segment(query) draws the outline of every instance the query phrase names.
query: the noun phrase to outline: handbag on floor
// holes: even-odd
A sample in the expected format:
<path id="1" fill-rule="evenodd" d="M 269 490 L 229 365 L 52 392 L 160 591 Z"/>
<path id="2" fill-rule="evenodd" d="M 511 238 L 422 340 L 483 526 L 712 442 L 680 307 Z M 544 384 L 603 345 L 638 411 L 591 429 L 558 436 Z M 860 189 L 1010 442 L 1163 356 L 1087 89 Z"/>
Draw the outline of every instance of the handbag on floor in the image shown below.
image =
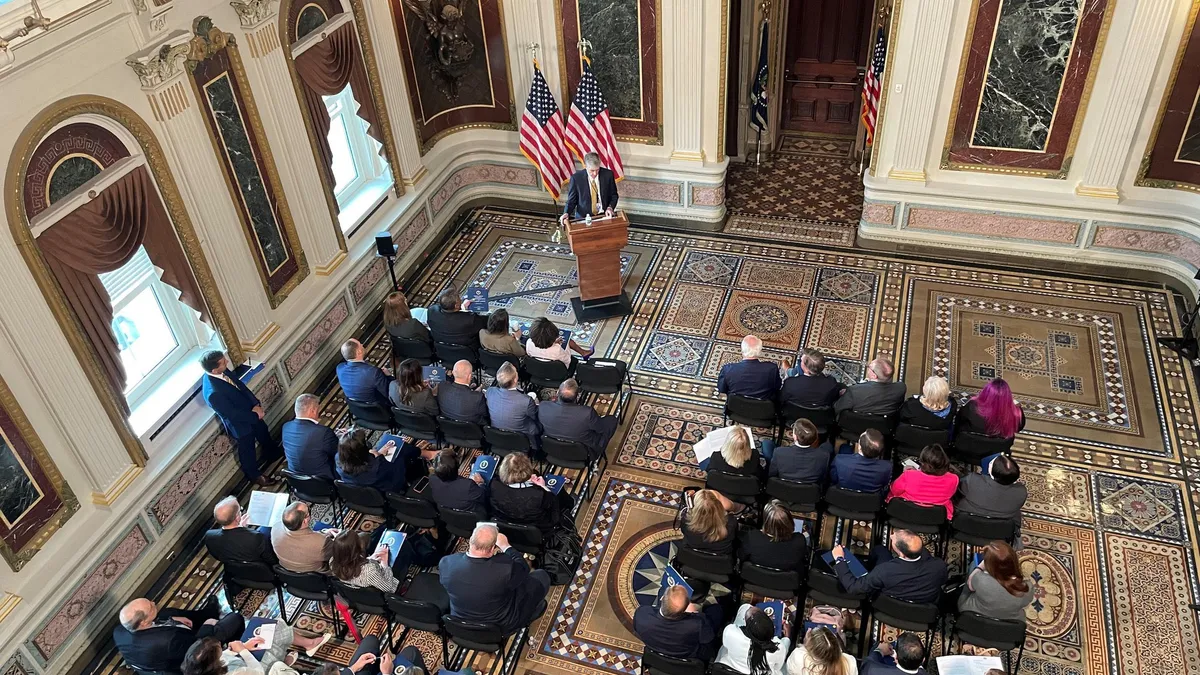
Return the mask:
<path id="1" fill-rule="evenodd" d="M 549 574 L 552 585 L 566 585 L 573 578 L 582 558 L 582 537 L 572 528 L 559 527 L 549 539 L 546 546 L 542 567 Z"/>

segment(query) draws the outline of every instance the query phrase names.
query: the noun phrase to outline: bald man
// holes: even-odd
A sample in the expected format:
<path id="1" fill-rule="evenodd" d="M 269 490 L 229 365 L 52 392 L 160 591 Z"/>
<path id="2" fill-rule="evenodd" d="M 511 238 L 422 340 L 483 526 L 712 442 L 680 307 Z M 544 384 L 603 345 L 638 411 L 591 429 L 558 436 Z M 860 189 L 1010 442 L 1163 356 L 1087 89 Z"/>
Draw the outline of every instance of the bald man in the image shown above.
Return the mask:
<path id="1" fill-rule="evenodd" d="M 862 414 L 883 415 L 896 413 L 903 404 L 906 394 L 906 385 L 901 382 L 893 382 L 894 367 L 891 361 L 885 357 L 878 356 L 868 364 L 865 381 L 851 386 L 833 403 L 834 410 L 839 414 L 847 410 Z"/>
<path id="2" fill-rule="evenodd" d="M 864 566 L 870 570 L 866 576 L 856 578 L 850 570 L 845 558 L 845 550 L 841 545 L 833 547 L 834 570 L 843 589 L 849 594 L 862 594 L 872 600 L 882 594 L 899 600 L 917 603 L 932 603 L 938 600 L 948 572 L 946 563 L 926 550 L 920 537 L 913 532 L 902 529 L 895 529 L 890 536 L 890 547 L 875 546 Z M 823 558 L 819 564 L 824 565 Z"/>
<path id="3" fill-rule="evenodd" d="M 634 632 L 646 646 L 662 654 L 678 658 L 697 658 L 707 661 L 715 657 L 716 649 L 717 627 L 720 623 L 719 608 L 714 604 L 704 611 L 696 604 L 691 603 L 685 588 L 677 585 L 667 589 L 657 606 L 649 604 L 640 606 L 634 613 Z"/>
<path id="4" fill-rule="evenodd" d="M 473 368 L 468 360 L 460 360 L 455 363 L 450 377 L 438 387 L 437 401 L 443 415 L 455 420 L 483 425 L 488 423 L 487 404 L 483 392 L 472 386 Z"/>
<path id="5" fill-rule="evenodd" d="M 236 497 L 228 496 L 218 502 L 214 509 L 214 520 L 218 527 L 207 531 L 204 536 L 204 543 L 210 554 L 220 562 L 262 562 L 271 566 L 278 562 L 268 535 L 257 528 L 247 528 L 247 519 Z M 232 603 L 233 599 L 242 589 L 236 585 L 226 581 L 226 598 Z"/>
<path id="6" fill-rule="evenodd" d="M 379 368 L 365 361 L 365 347 L 356 339 L 351 338 L 342 345 L 341 353 L 345 361 L 336 366 L 337 379 L 346 397 L 360 403 L 381 405 L 385 410 L 390 410 L 392 404 L 389 398 L 389 387 L 392 379 L 387 370 Z"/>
<path id="7" fill-rule="evenodd" d="M 469 547 L 466 552 L 445 556 L 439 563 L 439 578 L 449 597 L 449 611 L 451 616 L 465 620 L 498 624 L 506 635 L 514 633 L 537 618 L 540 610 L 545 611 L 545 600 L 550 587 L 550 578 L 546 570 L 531 571 L 522 554 L 510 546 L 508 539 L 491 523 L 480 523 L 475 528 L 469 540 Z"/>
<path id="8" fill-rule="evenodd" d="M 159 609 L 155 603 L 145 598 L 139 598 L 129 602 L 120 611 L 118 624 L 113 631 L 114 642 L 125 661 L 139 672 L 178 672 L 190 646 L 198 639 L 212 637 L 223 644 L 239 638 L 245 630 L 244 617 L 238 612 L 232 612 L 219 620 L 219 605 L 214 597 L 210 597 L 207 604 L 200 610 L 191 611 L 168 608 Z"/>
<path id="9" fill-rule="evenodd" d="M 771 400 L 775 400 L 781 385 L 779 365 L 773 362 L 761 360 L 764 345 L 757 336 L 749 335 L 742 340 L 741 346 L 742 360 L 723 366 L 719 372 L 717 388 L 719 393 Z"/>

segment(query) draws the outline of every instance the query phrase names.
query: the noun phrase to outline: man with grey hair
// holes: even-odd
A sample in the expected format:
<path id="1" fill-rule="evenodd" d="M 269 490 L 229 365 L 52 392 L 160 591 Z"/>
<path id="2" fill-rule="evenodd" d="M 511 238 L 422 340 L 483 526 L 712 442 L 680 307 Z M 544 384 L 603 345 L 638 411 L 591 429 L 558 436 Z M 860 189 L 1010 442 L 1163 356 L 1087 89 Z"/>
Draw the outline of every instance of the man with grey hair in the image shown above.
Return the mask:
<path id="1" fill-rule="evenodd" d="M 720 393 L 770 400 L 774 400 L 780 388 L 781 382 L 779 366 L 773 362 L 761 361 L 763 346 L 762 341 L 754 335 L 748 335 L 741 342 L 742 360 L 723 366 L 719 373 L 717 389 Z"/>
<path id="2" fill-rule="evenodd" d="M 390 411 L 389 387 L 392 379 L 389 372 L 365 361 L 365 348 L 359 340 L 350 337 L 341 347 L 341 353 L 345 361 L 336 365 L 337 378 L 346 398 L 365 404 L 376 404 Z"/>
<path id="3" fill-rule="evenodd" d="M 802 351 L 798 368 L 793 368 L 789 359 L 785 358 L 782 363 L 788 374 L 781 385 L 780 398 L 780 406 L 790 402 L 800 406 L 817 408 L 830 406 L 844 391 L 844 387 L 833 377 L 825 373 L 825 357 L 819 350 L 805 347 Z"/>
<path id="4" fill-rule="evenodd" d="M 203 539 L 208 552 L 220 562 L 262 562 L 268 565 L 275 565 L 278 561 L 270 541 L 268 534 L 256 528 L 248 528 L 247 514 L 244 514 L 237 498 L 233 496 L 227 496 L 218 502 L 213 510 L 214 518 L 217 528 L 206 531 Z M 226 581 L 226 598 L 231 602 L 241 590 L 239 586 Z"/>
<path id="5" fill-rule="evenodd" d="M 600 416 L 591 405 L 579 405 L 580 389 L 575 378 L 568 378 L 559 385 L 557 400 L 541 403 L 538 407 L 539 421 L 543 428 L 544 434 L 566 440 L 581 442 L 588 447 L 590 461 L 594 461 L 603 455 L 618 425 L 618 418 L 614 415 Z"/>
<path id="6" fill-rule="evenodd" d="M 336 454 L 339 440 L 333 429 L 321 423 L 319 419 L 320 401 L 318 397 L 312 394 L 304 393 L 297 397 L 294 408 L 296 418 L 284 424 L 282 428 L 282 442 L 289 471 L 299 474 L 318 477 L 330 480 L 337 479 L 336 468 Z"/>
<path id="7" fill-rule="evenodd" d="M 244 617 L 238 612 L 231 612 L 221 619 L 219 605 L 215 596 L 210 596 L 205 606 L 198 610 L 185 610 L 170 608 L 160 608 L 151 600 L 144 598 L 134 599 L 121 608 L 119 615 L 119 624 L 113 629 L 113 640 L 125 661 L 136 670 L 142 672 L 178 672 L 188 650 L 195 641 L 209 636 L 224 644 L 239 638 L 245 630 Z"/>
<path id="8" fill-rule="evenodd" d="M 552 583 L 546 570 L 531 571 L 522 554 L 511 547 L 506 536 L 500 533 L 494 523 L 478 523 L 470 537 L 468 551 L 443 557 L 438 565 L 440 580 L 449 597 L 450 616 L 465 620 L 498 624 L 507 636 L 537 619 L 546 607 L 545 599 Z"/>
<path id="9" fill-rule="evenodd" d="M 903 404 L 906 394 L 906 385 L 902 382 L 893 382 L 894 366 L 887 357 L 877 356 L 868 365 L 865 380 L 846 389 L 843 395 L 834 402 L 834 410 L 839 414 L 848 410 L 863 414 L 882 415 L 896 413 Z"/>
<path id="10" fill-rule="evenodd" d="M 491 425 L 499 429 L 524 433 L 534 448 L 540 447 L 539 437 L 541 432 L 538 416 L 538 406 L 532 397 L 522 393 L 518 389 L 519 373 L 511 363 L 506 362 L 497 369 L 495 385 L 486 390 L 485 395 Z"/>
<path id="11" fill-rule="evenodd" d="M 462 298 L 456 287 L 450 286 L 443 291 L 428 309 L 427 322 L 434 343 L 443 343 L 470 347 L 476 350 L 480 348 L 479 331 L 486 328 L 487 316 L 462 310 Z"/>
<path id="12" fill-rule="evenodd" d="M 570 218 L 580 219 L 590 215 L 595 218 L 601 216 L 610 217 L 614 214 L 619 197 L 614 174 L 610 169 L 602 167 L 599 155 L 593 151 L 583 156 L 584 169 L 575 172 L 570 179 L 565 209 L 560 219 L 564 226 Z"/>

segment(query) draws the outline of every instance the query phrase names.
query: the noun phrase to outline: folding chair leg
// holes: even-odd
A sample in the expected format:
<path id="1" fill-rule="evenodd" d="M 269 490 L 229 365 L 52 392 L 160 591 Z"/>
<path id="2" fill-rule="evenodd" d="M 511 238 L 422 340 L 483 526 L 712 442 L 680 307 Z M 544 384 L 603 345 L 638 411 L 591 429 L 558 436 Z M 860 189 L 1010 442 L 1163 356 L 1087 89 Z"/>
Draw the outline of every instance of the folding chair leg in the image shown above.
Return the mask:
<path id="1" fill-rule="evenodd" d="M 286 612 L 285 598 L 281 586 L 276 586 L 276 589 L 280 615 L 283 620 L 286 624 L 290 625 Z"/>

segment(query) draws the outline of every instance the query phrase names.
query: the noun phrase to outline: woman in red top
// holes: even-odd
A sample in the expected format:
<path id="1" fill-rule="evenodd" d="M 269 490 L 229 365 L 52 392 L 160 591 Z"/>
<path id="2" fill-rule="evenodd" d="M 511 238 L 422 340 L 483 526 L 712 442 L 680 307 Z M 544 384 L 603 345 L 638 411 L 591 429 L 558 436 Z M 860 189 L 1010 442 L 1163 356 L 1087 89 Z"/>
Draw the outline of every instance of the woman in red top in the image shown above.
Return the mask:
<path id="1" fill-rule="evenodd" d="M 950 461 L 948 456 L 939 444 L 924 447 L 919 456 L 919 469 L 905 469 L 892 485 L 887 499 L 900 498 L 924 506 L 945 506 L 947 519 L 953 518 L 953 506 L 951 500 L 957 490 L 959 479 L 957 475 L 950 471 Z"/>

